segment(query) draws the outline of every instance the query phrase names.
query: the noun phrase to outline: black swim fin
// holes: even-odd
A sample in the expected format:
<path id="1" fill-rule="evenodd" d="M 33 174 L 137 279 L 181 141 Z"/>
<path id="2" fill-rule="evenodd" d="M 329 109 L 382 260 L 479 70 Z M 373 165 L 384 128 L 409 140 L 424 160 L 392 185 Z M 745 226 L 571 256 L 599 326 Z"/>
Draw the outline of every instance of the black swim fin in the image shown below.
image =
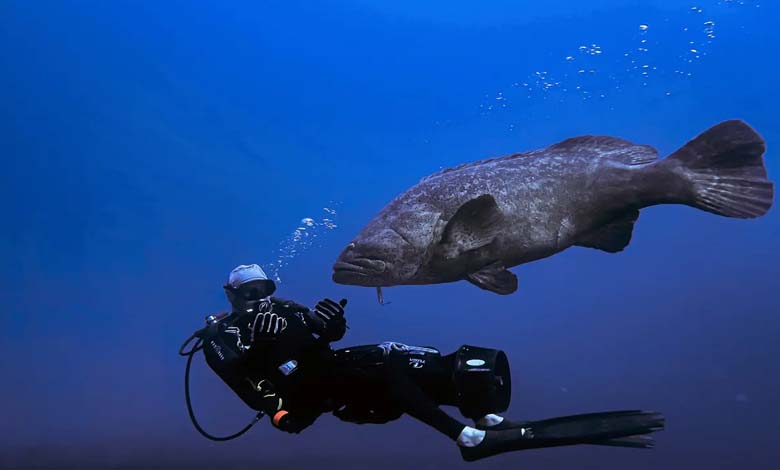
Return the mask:
<path id="1" fill-rule="evenodd" d="M 643 435 L 664 429 L 665 419 L 660 413 L 631 410 L 595 413 L 568 416 L 524 423 L 517 427 L 497 430 L 493 429 L 486 430 L 486 436 L 478 446 L 460 448 L 463 459 L 467 461 L 473 461 L 506 452 L 521 450 L 581 444 L 590 444 L 645 448 L 652 447 L 653 439 Z"/>
<path id="2" fill-rule="evenodd" d="M 583 443 L 586 444 L 618 447 L 639 448 L 644 448 L 649 449 L 654 447 L 654 440 L 652 436 L 648 435 L 631 436 L 601 440 Z M 522 427 L 530 427 L 531 421 L 514 421 L 505 418 L 499 424 L 491 426 L 483 426 L 476 423 L 475 428 L 482 430 L 489 430 L 496 431 Z"/>
<path id="3" fill-rule="evenodd" d="M 619 447 L 635 448 L 652 449 L 655 445 L 655 441 L 651 435 L 643 434 L 644 435 L 639 435 L 620 438 L 609 439 L 600 441 L 588 442 L 587 444 L 595 445 Z"/>

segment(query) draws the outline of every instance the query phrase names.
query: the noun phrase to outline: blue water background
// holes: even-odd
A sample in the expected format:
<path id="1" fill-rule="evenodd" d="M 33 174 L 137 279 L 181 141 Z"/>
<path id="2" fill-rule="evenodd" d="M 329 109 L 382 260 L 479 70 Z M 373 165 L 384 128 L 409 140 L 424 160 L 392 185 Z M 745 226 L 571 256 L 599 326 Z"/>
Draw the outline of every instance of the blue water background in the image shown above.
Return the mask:
<path id="1" fill-rule="evenodd" d="M 73 1 L 57 2 L 3 1 L 0 5 L 1 250 L 0 468 L 466 468 L 451 442 L 408 417 L 384 426 L 354 426 L 326 416 L 298 437 L 279 433 L 266 422 L 238 441 L 215 445 L 198 436 L 187 419 L 182 392 L 183 361 L 175 351 L 207 313 L 226 308 L 221 286 L 233 265 L 250 262 L 272 264 L 284 256 L 279 295 L 310 304 L 325 296 L 349 298 L 347 345 L 391 339 L 452 350 L 465 343 L 505 349 L 513 366 L 514 391 L 510 417 L 534 419 L 579 412 L 639 407 L 664 411 L 669 421 L 654 451 L 577 447 L 501 456 L 468 468 L 621 469 L 776 468 L 779 452 L 780 225 L 777 209 L 754 221 L 722 218 L 686 207 L 666 206 L 643 210 L 630 247 L 616 256 L 581 247 L 516 269 L 521 288 L 511 297 L 496 296 L 465 283 L 385 289 L 390 305 L 378 306 L 373 290 L 332 284 L 329 268 L 340 250 L 384 204 L 424 175 L 458 163 L 539 147 L 582 133 L 609 134 L 652 145 L 665 155 L 708 127 L 724 119 L 743 118 L 766 137 L 769 178 L 780 176 L 778 66 L 780 5 L 772 1 L 559 1 L 305 2 Z M 204 424 L 216 433 L 237 430 L 252 415 L 199 361 L 194 369 L 193 397 Z M 289 238 L 305 216 L 320 220 L 337 204 L 337 228 L 320 230 L 317 240 L 291 255 Z"/>

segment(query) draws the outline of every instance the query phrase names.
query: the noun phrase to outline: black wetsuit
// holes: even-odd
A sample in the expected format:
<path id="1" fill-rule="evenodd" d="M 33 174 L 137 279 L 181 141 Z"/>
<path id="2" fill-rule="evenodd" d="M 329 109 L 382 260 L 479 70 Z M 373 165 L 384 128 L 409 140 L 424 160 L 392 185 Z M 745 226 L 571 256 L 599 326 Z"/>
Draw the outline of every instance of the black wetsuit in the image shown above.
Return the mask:
<path id="1" fill-rule="evenodd" d="M 405 413 L 433 427 L 453 439 L 457 438 L 465 425 L 440 410 L 438 404 L 455 404 L 456 397 L 451 383 L 453 355 L 443 357 L 433 348 L 411 348 L 413 355 L 409 355 L 409 347 L 398 343 L 354 347 L 334 351 L 326 340 L 313 333 L 305 319 L 308 308 L 294 302 L 271 298 L 272 311 L 287 320 L 287 328 L 272 341 L 252 341 L 252 329 L 256 314 L 235 312 L 221 321 L 219 331 L 222 341 L 238 358 L 229 373 L 220 373 L 221 377 L 247 405 L 272 417 L 286 412 L 295 420 L 296 428 L 286 429 L 275 422 L 283 430 L 296 432 L 312 423 L 321 413 L 332 412 L 343 420 L 360 423 L 380 423 L 390 421 Z"/>
<path id="2" fill-rule="evenodd" d="M 455 353 L 443 357 L 435 348 L 410 346 L 391 342 L 332 350 L 326 337 L 320 337 L 305 319 L 312 318 L 307 307 L 289 301 L 273 298 L 251 311 L 234 313 L 209 325 L 200 336 L 207 362 L 247 405 L 272 417 L 275 426 L 287 432 L 297 433 L 314 422 L 322 413 L 331 412 L 342 420 L 357 423 L 383 423 L 397 418 L 405 413 L 431 426 L 455 441 L 466 426 L 443 412 L 438 405 L 456 405 L 465 417 L 477 420 L 487 414 L 506 410 L 511 396 L 511 381 L 507 357 L 502 351 L 464 345 Z M 508 420 L 488 430 L 479 445 L 459 447 L 463 458 L 470 461 L 509 451 L 566 445 L 585 444 L 648 448 L 654 445 L 649 433 L 664 429 L 664 417 L 659 413 L 628 410 L 561 417 L 546 420 L 514 423 Z M 324 329 L 325 336 L 341 338 L 343 330 L 332 336 Z"/>

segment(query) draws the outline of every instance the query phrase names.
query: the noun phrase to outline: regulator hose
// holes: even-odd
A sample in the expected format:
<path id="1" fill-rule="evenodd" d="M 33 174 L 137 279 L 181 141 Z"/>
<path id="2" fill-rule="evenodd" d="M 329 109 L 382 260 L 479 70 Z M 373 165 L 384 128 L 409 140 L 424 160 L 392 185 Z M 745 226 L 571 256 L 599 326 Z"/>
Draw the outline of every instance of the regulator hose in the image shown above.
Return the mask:
<path id="1" fill-rule="evenodd" d="M 200 434 L 209 440 L 222 442 L 232 440 L 241 436 L 251 429 L 264 415 L 263 411 L 258 412 L 252 421 L 239 431 L 233 434 L 226 436 L 214 436 L 203 429 L 196 419 L 191 402 L 189 382 L 190 382 L 190 371 L 194 355 L 203 348 L 203 339 L 199 336 L 203 329 L 196 332 L 185 341 L 179 350 L 179 355 L 188 357 L 185 369 L 184 386 L 186 405 L 190 419 L 193 425 Z M 184 349 L 197 337 L 198 338 L 194 345 L 187 351 Z"/>

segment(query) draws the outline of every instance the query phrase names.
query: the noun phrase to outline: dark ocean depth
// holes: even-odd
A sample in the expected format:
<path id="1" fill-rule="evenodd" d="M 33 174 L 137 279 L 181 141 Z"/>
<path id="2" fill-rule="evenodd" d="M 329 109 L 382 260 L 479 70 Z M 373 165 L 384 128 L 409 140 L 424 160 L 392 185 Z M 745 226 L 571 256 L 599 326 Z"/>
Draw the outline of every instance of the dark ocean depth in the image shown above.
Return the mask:
<path id="1" fill-rule="evenodd" d="M 0 1 L 0 206 L 2 210 L 0 290 L 0 469 L 370 469 L 507 468 L 546 469 L 775 469 L 780 458 L 780 373 L 780 225 L 777 206 L 759 220 L 728 219 L 679 205 L 644 209 L 629 247 L 617 255 L 581 247 L 513 270 L 519 278 L 518 293 L 501 297 L 465 283 L 385 288 L 388 305 L 380 306 L 372 289 L 333 284 L 330 269 L 339 252 L 378 210 L 425 175 L 459 163 L 542 147 L 580 134 L 607 134 L 654 146 L 664 157 L 716 122 L 742 118 L 766 138 L 769 180 L 780 182 L 780 92 L 780 3 L 770 0 L 429 1 L 39 1 Z M 197 434 L 187 418 L 182 386 L 185 361 L 176 354 L 181 343 L 211 313 L 229 308 L 221 289 L 231 268 L 242 263 L 260 263 L 279 280 L 278 295 L 311 305 L 323 297 L 348 298 L 349 333 L 337 346 L 393 340 L 437 347 L 448 353 L 466 343 L 505 350 L 513 369 L 512 419 L 534 419 L 599 410 L 643 408 L 665 412 L 668 425 L 652 451 L 584 446 L 514 453 L 466 465 L 452 442 L 408 416 L 386 425 L 356 426 L 326 415 L 299 436 L 280 433 L 266 419 L 237 441 L 213 444 Z M 204 426 L 218 435 L 236 431 L 254 416 L 197 357 L 193 371 L 193 401 Z"/>

